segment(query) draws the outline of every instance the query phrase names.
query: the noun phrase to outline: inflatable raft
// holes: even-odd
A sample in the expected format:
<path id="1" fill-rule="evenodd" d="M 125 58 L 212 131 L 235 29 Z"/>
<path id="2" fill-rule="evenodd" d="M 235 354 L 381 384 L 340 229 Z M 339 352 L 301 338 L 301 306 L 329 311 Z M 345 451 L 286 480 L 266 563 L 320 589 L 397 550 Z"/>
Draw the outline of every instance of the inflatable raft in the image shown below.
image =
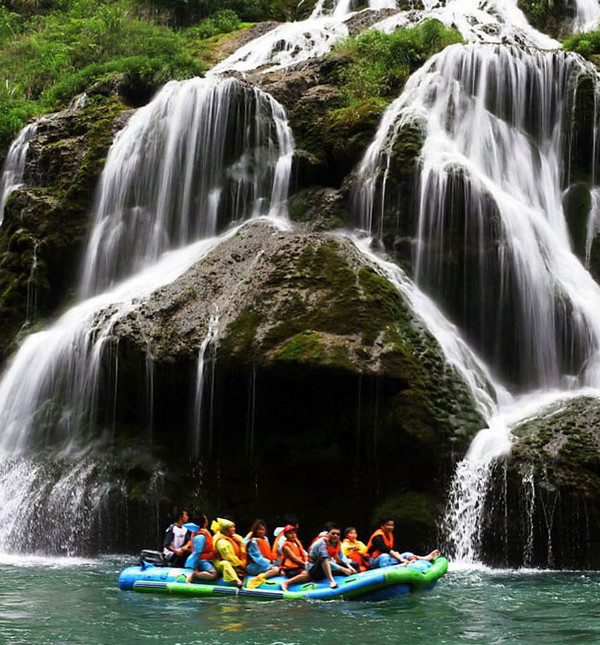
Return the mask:
<path id="1" fill-rule="evenodd" d="M 190 569 L 162 567 L 145 564 L 124 569 L 119 576 L 119 589 L 124 590 L 132 590 L 139 593 L 149 593 L 203 598 L 228 595 L 268 600 L 287 599 L 320 599 L 324 600 L 340 598 L 347 600 L 365 600 L 370 601 L 383 600 L 420 591 L 428 591 L 434 588 L 437 582 L 447 572 L 448 562 L 444 557 L 438 557 L 431 563 L 421 560 L 415 560 L 404 566 L 393 566 L 375 569 L 345 577 L 339 576 L 335 578 L 339 587 L 331 589 L 327 580 L 317 583 L 309 582 L 291 586 L 289 591 L 283 591 L 280 586 L 283 577 L 271 578 L 255 589 L 247 588 L 247 577 L 241 589 L 220 580 L 214 583 L 187 583 L 184 578 L 191 573 Z"/>

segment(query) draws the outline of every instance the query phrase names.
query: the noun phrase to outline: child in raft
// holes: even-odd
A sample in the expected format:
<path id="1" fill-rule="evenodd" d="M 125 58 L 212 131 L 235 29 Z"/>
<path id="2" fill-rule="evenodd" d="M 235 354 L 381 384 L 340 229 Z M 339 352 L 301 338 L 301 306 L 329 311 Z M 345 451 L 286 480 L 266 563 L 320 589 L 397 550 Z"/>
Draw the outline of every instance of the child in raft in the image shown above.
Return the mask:
<path id="1" fill-rule="evenodd" d="M 292 578 L 305 571 L 308 561 L 308 555 L 297 536 L 297 528 L 292 525 L 286 525 L 283 530 L 284 539 L 281 544 L 280 573 L 288 578 Z"/>
<path id="2" fill-rule="evenodd" d="M 243 585 L 242 579 L 246 572 L 246 549 L 241 536 L 236 534 L 236 527 L 233 521 L 222 518 L 217 518 L 211 525 L 214 535 L 213 539 L 214 557 L 213 563 L 218 572 L 221 573 L 225 582 L 232 582 L 240 589 Z"/>
<path id="3" fill-rule="evenodd" d="M 248 587 L 253 588 L 258 586 L 266 580 L 279 574 L 279 568 L 273 565 L 273 553 L 267 537 L 267 526 L 265 521 L 261 519 L 257 519 L 244 539 L 244 543 L 246 547 L 248 565 L 246 567 L 247 573 L 255 577 L 248 581 Z"/>
<path id="4" fill-rule="evenodd" d="M 349 527 L 345 529 L 344 535 L 344 539 L 342 543 L 342 551 L 345 557 L 350 560 L 354 568 L 360 573 L 369 569 L 367 552 L 367 548 L 365 544 L 357 539 L 357 531 L 355 527 Z"/>

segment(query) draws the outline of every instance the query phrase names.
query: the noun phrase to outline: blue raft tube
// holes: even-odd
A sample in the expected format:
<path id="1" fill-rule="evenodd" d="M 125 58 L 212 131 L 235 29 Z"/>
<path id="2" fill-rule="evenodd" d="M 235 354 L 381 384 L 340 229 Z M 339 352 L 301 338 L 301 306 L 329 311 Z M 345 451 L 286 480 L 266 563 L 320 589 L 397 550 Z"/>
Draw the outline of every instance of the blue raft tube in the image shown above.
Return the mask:
<path id="1" fill-rule="evenodd" d="M 279 576 L 267 580 L 257 588 L 251 589 L 246 586 L 251 576 L 245 578 L 243 587 L 239 588 L 222 580 L 206 583 L 200 582 L 188 583 L 184 580 L 192 573 L 191 569 L 160 566 L 143 561 L 139 566 L 129 567 L 120 572 L 118 583 L 120 590 L 177 596 L 216 597 L 227 595 L 269 600 L 319 599 L 324 600 L 337 599 L 375 601 L 384 600 L 412 593 L 432 590 L 440 578 L 445 575 L 448 568 L 448 560 L 440 555 L 431 562 L 417 559 L 405 565 L 389 566 L 347 576 L 335 576 L 338 587 L 332 590 L 327 580 L 315 583 L 309 582 L 292 585 L 288 591 L 282 591 L 280 584 L 286 578 Z"/>

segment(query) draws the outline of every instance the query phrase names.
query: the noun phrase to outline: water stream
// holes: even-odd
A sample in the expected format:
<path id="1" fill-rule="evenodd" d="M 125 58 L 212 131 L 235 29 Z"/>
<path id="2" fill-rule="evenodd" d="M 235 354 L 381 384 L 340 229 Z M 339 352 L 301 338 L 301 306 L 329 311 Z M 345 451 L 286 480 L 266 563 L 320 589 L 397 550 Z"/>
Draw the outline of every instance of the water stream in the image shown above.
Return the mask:
<path id="1" fill-rule="evenodd" d="M 25 169 L 26 159 L 31 141 L 35 136 L 37 129 L 37 121 L 24 127 L 10 147 L 0 175 L 0 227 L 4 218 L 4 212 L 7 201 L 11 193 L 22 186 Z"/>

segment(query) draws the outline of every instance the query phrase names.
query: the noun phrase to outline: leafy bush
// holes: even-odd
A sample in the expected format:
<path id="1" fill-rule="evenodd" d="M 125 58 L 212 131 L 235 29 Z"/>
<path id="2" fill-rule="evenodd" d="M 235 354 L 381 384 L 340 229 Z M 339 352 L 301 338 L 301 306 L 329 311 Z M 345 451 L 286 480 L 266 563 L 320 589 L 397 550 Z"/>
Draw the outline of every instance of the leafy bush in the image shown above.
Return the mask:
<path id="1" fill-rule="evenodd" d="M 137 0 L 138 4 L 150 5 L 168 12 L 174 25 L 179 26 L 189 26 L 203 19 L 209 18 L 223 11 L 233 11 L 241 20 L 250 21 L 255 21 L 267 19 L 271 16 L 269 0 Z"/>
<path id="2" fill-rule="evenodd" d="M 395 94 L 404 85 L 409 75 L 430 57 L 448 45 L 463 42 L 461 35 L 457 30 L 447 28 L 439 21 L 430 19 L 415 27 L 400 29 L 388 34 L 375 30 L 370 30 L 358 36 L 349 38 L 337 45 L 336 51 L 350 60 L 338 74 L 336 81 L 342 88 L 346 101 L 349 106 L 358 102 Z"/>
<path id="3" fill-rule="evenodd" d="M 223 10 L 214 14 L 213 16 L 202 21 L 196 26 L 186 29 L 186 36 L 202 39 L 207 39 L 219 34 L 231 32 L 239 28 L 241 23 L 236 13 L 230 10 Z"/>
<path id="4" fill-rule="evenodd" d="M 600 31 L 593 31 L 591 32 L 581 33 L 575 34 L 568 38 L 563 43 L 563 49 L 578 53 L 586 58 L 590 58 L 591 56 L 600 54 Z"/>
<path id="5" fill-rule="evenodd" d="M 207 68 L 197 53 L 203 53 L 197 39 L 238 28 L 239 22 L 236 14 L 229 10 L 214 14 L 203 34 L 187 33 L 136 18 L 131 9 L 133 0 L 0 0 L 0 147 L 4 148 L 27 119 L 42 112 L 58 109 L 92 84 L 116 73 L 123 74 L 121 88 L 136 100 L 150 96 L 159 86 L 172 79 L 182 79 L 201 74 Z M 38 13 L 32 10 L 33 5 L 38 6 Z"/>

